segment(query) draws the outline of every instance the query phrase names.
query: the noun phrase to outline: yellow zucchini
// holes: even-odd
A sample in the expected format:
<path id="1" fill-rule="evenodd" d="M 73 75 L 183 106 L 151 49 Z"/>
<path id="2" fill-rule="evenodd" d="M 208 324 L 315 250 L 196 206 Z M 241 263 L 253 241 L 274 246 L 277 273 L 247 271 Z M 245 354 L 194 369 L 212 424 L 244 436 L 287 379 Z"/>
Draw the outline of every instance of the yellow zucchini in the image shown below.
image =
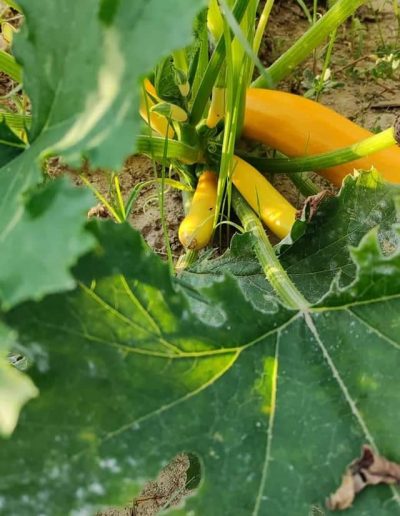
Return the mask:
<path id="1" fill-rule="evenodd" d="M 232 175 L 232 182 L 248 203 L 268 228 L 280 238 L 286 237 L 289 233 L 296 217 L 296 210 L 270 183 L 265 177 L 252 166 L 242 159 L 234 155 L 234 167 Z"/>
<path id="2" fill-rule="evenodd" d="M 213 226 L 217 196 L 218 178 L 212 171 L 204 171 L 200 177 L 192 201 L 189 212 L 182 222 L 179 228 L 179 239 L 183 246 L 192 250 L 198 250 L 206 246 L 209 242 L 213 233 Z"/>
<path id="3" fill-rule="evenodd" d="M 151 128 L 154 131 L 164 137 L 168 137 L 170 139 L 174 138 L 175 134 L 174 130 L 165 117 L 155 112 L 151 112 L 151 108 L 157 104 L 158 99 L 153 85 L 146 79 L 144 82 L 146 93 L 146 98 L 142 92 L 139 110 L 140 115 Z"/>

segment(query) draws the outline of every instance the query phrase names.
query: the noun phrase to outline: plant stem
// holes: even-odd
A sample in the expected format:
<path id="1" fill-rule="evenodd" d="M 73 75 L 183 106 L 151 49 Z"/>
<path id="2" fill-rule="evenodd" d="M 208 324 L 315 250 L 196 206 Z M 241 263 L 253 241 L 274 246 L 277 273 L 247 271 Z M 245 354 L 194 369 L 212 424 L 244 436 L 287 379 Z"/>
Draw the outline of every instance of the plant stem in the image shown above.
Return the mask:
<path id="1" fill-rule="evenodd" d="M 164 242 L 166 250 L 169 267 L 171 274 L 174 274 L 174 268 L 172 252 L 169 239 L 168 229 L 166 221 L 165 210 L 165 166 L 167 151 L 168 153 L 169 140 L 167 137 L 164 141 L 164 154 L 161 169 L 161 181 L 159 191 L 159 202 L 161 223 L 163 232 Z"/>
<path id="2" fill-rule="evenodd" d="M 253 50 L 256 55 L 258 55 L 260 48 L 262 40 L 269 18 L 275 0 L 267 0 L 265 4 L 258 23 L 253 43 Z"/>
<path id="3" fill-rule="evenodd" d="M 122 220 L 126 220 L 127 216 L 126 214 L 125 207 L 123 199 L 121 192 L 119 179 L 118 175 L 114 174 L 114 186 L 117 197 L 117 199 Z"/>
<path id="4" fill-rule="evenodd" d="M 184 143 L 173 140 L 169 140 L 167 151 L 165 155 L 165 139 L 161 137 L 141 135 L 137 138 L 136 145 L 136 149 L 138 153 L 142 153 L 150 156 L 158 161 L 178 159 L 182 162 L 188 164 L 193 164 L 199 162 L 203 162 L 204 160 L 200 149 L 188 145 Z"/>
<path id="5" fill-rule="evenodd" d="M 283 302 L 292 309 L 302 310 L 306 310 L 309 305 L 306 300 L 291 281 L 281 264 L 270 242 L 258 217 L 249 206 L 236 189 L 233 189 L 232 196 L 233 206 L 245 230 L 253 235 L 255 251 L 258 259 L 262 267 L 268 281 Z"/>
<path id="6" fill-rule="evenodd" d="M 224 36 L 221 36 L 212 55 L 207 67 L 193 103 L 191 113 L 191 122 L 195 125 L 200 121 L 203 116 L 205 109 L 211 94 L 212 89 L 215 83 L 220 70 L 225 58 L 225 41 Z M 240 23 L 246 11 L 248 0 L 236 0 L 235 5 L 232 12 L 237 21 Z"/>
<path id="7" fill-rule="evenodd" d="M 312 156 L 293 158 L 272 159 L 252 157 L 248 155 L 242 157 L 256 168 L 261 171 L 267 171 L 271 173 L 286 173 L 286 174 L 318 170 L 332 167 L 356 160 L 360 158 L 365 157 L 390 147 L 398 143 L 395 136 L 396 134 L 400 134 L 400 119 L 396 125 L 378 134 L 369 137 L 348 147 L 325 153 Z"/>
<path id="8" fill-rule="evenodd" d="M 98 189 L 94 187 L 86 177 L 82 174 L 78 175 L 83 182 L 94 194 L 103 205 L 119 224 L 123 222 L 123 220 L 113 207 L 101 193 Z"/>
<path id="9" fill-rule="evenodd" d="M 266 70 L 263 75 L 253 82 L 252 86 L 260 88 L 274 88 L 283 79 L 292 73 L 293 70 L 313 52 L 313 50 L 325 40 L 327 36 L 343 23 L 357 8 L 364 4 L 368 0 L 338 0 L 336 4 L 316 23 L 289 49 Z"/>

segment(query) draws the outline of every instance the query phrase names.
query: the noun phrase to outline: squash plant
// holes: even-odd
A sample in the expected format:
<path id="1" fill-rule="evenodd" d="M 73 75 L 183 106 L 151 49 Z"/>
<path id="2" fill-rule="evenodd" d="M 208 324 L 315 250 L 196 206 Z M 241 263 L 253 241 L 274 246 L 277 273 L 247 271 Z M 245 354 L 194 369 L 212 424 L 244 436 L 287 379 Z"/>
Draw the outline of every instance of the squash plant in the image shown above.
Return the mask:
<path id="1" fill-rule="evenodd" d="M 274 250 L 258 217 L 260 198 L 256 195 L 252 210 L 235 187 L 235 165 L 251 160 L 260 169 L 290 172 L 303 192 L 316 187 L 301 172 L 329 168 L 392 146 L 399 137 L 396 127 L 345 148 L 312 157 L 268 158 L 239 154 L 236 144 L 243 126 L 247 91 L 256 65 L 261 74 L 252 86 L 274 88 L 365 1 L 340 0 L 272 65 L 264 70 L 256 55 L 274 1 L 267 0 L 255 25 L 258 0 L 207 2 L 200 0 L 84 0 L 17 0 L 26 20 L 12 50 L 17 60 L 5 58 L 17 81 L 22 69 L 23 87 L 32 104 L 32 116 L 6 117 L 1 126 L 0 275 L 0 429 L 4 436 L 0 449 L 0 510 L 5 514 L 93 514 L 98 507 L 128 504 L 154 475 L 179 452 L 188 452 L 192 466 L 187 487 L 196 489 L 180 508 L 169 508 L 175 514 L 303 515 L 324 513 L 325 500 L 338 486 L 345 469 L 364 444 L 393 461 L 400 461 L 399 316 L 400 282 L 399 185 L 385 182 L 376 170 L 347 176 L 338 195 L 321 202 L 317 210 L 315 197 L 307 201 L 302 217 Z M 242 233 L 233 237 L 228 251 L 216 258 L 190 250 L 179 275 L 148 248 L 140 234 L 124 221 L 135 196 L 112 207 L 118 221 L 87 221 L 85 213 L 94 202 L 89 190 L 75 188 L 67 178 L 48 181 L 42 173 L 44 159 L 56 155 L 77 166 L 84 155 L 93 165 L 118 170 L 124 158 L 135 150 L 149 154 L 162 165 L 161 187 L 168 183 L 164 167 L 173 164 L 184 191 L 194 190 L 200 177 L 213 186 L 213 228 L 217 228 L 236 212 Z M 400 496 L 396 487 L 386 483 L 366 489 L 346 512 L 356 516 L 400 514 Z M 160 135 L 140 123 L 139 110 Z M 281 121 L 283 134 L 290 114 L 286 111 Z M 25 367 L 14 363 L 19 352 Z"/>

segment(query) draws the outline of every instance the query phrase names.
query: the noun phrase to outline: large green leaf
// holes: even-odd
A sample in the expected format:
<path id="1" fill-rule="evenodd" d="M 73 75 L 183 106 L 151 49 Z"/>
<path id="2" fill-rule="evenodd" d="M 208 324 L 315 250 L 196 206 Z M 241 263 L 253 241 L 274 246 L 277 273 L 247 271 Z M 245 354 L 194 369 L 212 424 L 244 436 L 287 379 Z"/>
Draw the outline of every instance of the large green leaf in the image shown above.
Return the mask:
<path id="1" fill-rule="evenodd" d="M 32 103 L 32 120 L 29 149 L 0 170 L 0 240 L 3 256 L 8 256 L 7 267 L 0 267 L 0 286 L 12 276 L 15 280 L 13 290 L 0 289 L 0 301 L 7 307 L 23 299 L 36 298 L 50 291 L 54 292 L 65 288 L 68 267 L 94 243 L 82 230 L 85 220 L 82 208 L 87 204 L 83 201 L 77 209 L 80 214 L 80 224 L 75 226 L 74 237 L 80 244 L 63 248 L 64 259 L 59 264 L 53 258 L 60 246 L 59 228 L 68 223 L 63 209 L 47 214 L 53 221 L 53 231 L 46 234 L 46 252 L 43 252 L 43 240 L 29 238 L 30 233 L 41 233 L 40 221 L 25 222 L 28 217 L 24 194 L 41 181 L 40 161 L 50 153 L 64 155 L 66 159 L 79 164 L 82 153 L 96 165 L 118 169 L 126 156 L 134 151 L 135 138 L 139 130 L 138 100 L 140 79 L 164 56 L 174 49 L 184 46 L 190 41 L 192 21 L 197 11 L 205 4 L 205 0 L 118 0 L 44 0 L 40 2 L 21 0 L 18 4 L 25 14 L 26 22 L 16 39 L 14 49 L 17 59 L 23 66 L 24 87 Z M 41 258 L 42 268 L 52 277 L 51 284 L 44 279 L 40 286 L 36 277 L 31 284 L 23 276 L 19 285 L 18 275 L 22 269 L 31 272 L 30 263 L 32 255 Z M 21 249 L 18 261 L 11 258 L 17 248 Z M 63 203 L 62 192 L 57 192 L 57 203 Z M 10 158 L 0 150 L 0 162 Z M 25 253 L 24 243 L 28 238 L 31 242 Z M 179 13 L 179 30 L 177 30 L 177 13 Z M 14 288 L 24 294 L 16 296 Z"/>
<path id="2" fill-rule="evenodd" d="M 88 250 L 93 241 L 82 230 L 85 220 L 83 210 L 87 203 L 82 198 L 77 212 L 81 214 L 79 224 L 75 225 L 74 238 L 78 245 L 69 246 L 69 242 L 58 235 L 60 226 L 64 223 L 62 211 L 54 219 L 53 231 L 46 234 L 46 250 L 44 254 L 42 240 L 29 238 L 29 234 L 38 234 L 41 230 L 36 220 L 29 219 L 23 194 L 41 181 L 40 160 L 49 153 L 63 154 L 69 161 L 79 162 L 82 153 L 89 157 L 94 165 L 113 168 L 120 167 L 125 157 L 134 151 L 135 137 L 139 129 L 138 101 L 139 79 L 153 67 L 159 59 L 170 51 L 187 43 L 190 38 L 192 21 L 196 13 L 204 5 L 205 0 L 140 0 L 133 3 L 129 0 L 114 2 L 107 0 L 48 0 L 40 2 L 21 0 L 19 4 L 25 14 L 26 22 L 15 43 L 15 53 L 24 70 L 24 87 L 31 100 L 33 116 L 30 134 L 30 148 L 0 171 L 0 239 L 3 257 L 7 256 L 7 267 L 0 267 L 0 285 L 14 277 L 13 284 L 6 289 L 0 287 L 0 299 L 7 307 L 23 299 L 37 298 L 51 290 L 55 292 L 66 287 L 66 276 L 72 282 L 66 266 L 74 263 L 79 255 Z M 21 269 L 33 274 L 30 264 L 32 254 L 41 258 L 42 266 L 51 276 L 51 286 L 44 276 L 42 286 L 32 274 L 32 283 L 26 282 L 26 274 L 19 282 L 18 275 Z M 0 148 L 0 162 L 10 160 L 9 147 Z M 51 258 L 60 252 L 65 258 L 58 263 Z M 62 193 L 58 192 L 53 205 L 63 202 Z M 19 248 L 18 260 L 10 259 Z M 174 29 L 179 16 L 179 31 Z M 52 219 L 54 211 L 46 216 Z M 29 239 L 29 248 L 25 243 Z"/>
<path id="3" fill-rule="evenodd" d="M 262 514 L 305 516 L 337 487 L 344 467 L 358 454 L 361 444 L 369 441 L 393 460 L 400 460 L 398 433 L 400 422 L 400 378 L 397 372 L 400 353 L 399 311 L 400 307 L 400 245 L 390 255 L 382 256 L 373 230 L 351 254 L 358 268 L 356 280 L 342 291 L 336 283 L 321 303 L 305 312 L 290 311 L 266 299 L 263 307 L 255 308 L 232 277 L 218 277 L 208 288 L 189 290 L 170 278 L 167 266 L 152 254 L 134 230 L 108 223 L 90 225 L 100 244 L 95 253 L 81 260 L 75 272 L 81 286 L 74 292 L 51 296 L 39 303 L 30 303 L 9 313 L 6 322 L 18 330 L 20 340 L 35 361 L 30 374 L 41 391 L 41 396 L 27 405 L 12 439 L 0 447 L 0 489 L 5 514 L 92 514 L 98 504 L 128 503 L 143 483 L 180 450 L 197 454 L 202 464 L 202 482 L 196 496 L 186 500 L 187 513 L 212 516 Z M 347 514 L 357 516 L 400 514 L 400 497 L 385 485 L 367 489 Z"/>
<path id="4" fill-rule="evenodd" d="M 349 252 L 349 247 L 358 245 L 363 236 L 372 228 L 379 227 L 378 239 L 387 253 L 395 246 L 396 236 L 391 226 L 400 219 L 395 207 L 394 197 L 400 193 L 400 186 L 383 182 L 376 171 L 361 174 L 356 177 L 348 176 L 345 181 L 341 190 L 337 197 L 329 197 L 320 205 L 307 228 L 305 236 L 280 253 L 280 259 L 292 280 L 307 298 L 313 302 L 318 301 L 327 291 L 335 277 L 341 286 L 349 284 L 355 277 L 356 268 Z M 248 235 L 235 237 L 231 249 L 221 257 L 214 259 L 205 258 L 196 263 L 194 267 L 183 275 L 184 281 L 196 287 L 203 286 L 222 274 L 228 271 L 237 277 L 243 289 L 257 306 L 262 306 L 271 289 L 265 277 L 252 249 L 252 241 Z"/>

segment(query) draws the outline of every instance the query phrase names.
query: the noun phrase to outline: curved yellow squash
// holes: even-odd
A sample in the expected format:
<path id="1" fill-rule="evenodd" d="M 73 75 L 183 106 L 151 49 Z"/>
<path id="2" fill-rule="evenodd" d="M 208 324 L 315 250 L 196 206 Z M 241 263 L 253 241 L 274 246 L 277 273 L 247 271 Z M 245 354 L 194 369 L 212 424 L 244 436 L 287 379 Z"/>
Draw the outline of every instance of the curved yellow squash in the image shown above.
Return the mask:
<path id="1" fill-rule="evenodd" d="M 194 194 L 189 212 L 182 222 L 179 228 L 179 239 L 183 246 L 192 250 L 198 250 L 206 246 L 209 242 L 213 233 L 213 225 L 217 196 L 217 190 L 218 180 L 216 175 L 210 171 L 204 171 L 200 177 Z"/>
<path id="2" fill-rule="evenodd" d="M 284 238 L 290 231 L 296 217 L 296 210 L 270 183 L 265 177 L 252 166 L 242 159 L 234 155 L 234 167 L 232 177 L 232 182 L 248 203 L 268 228 L 280 238 Z"/>
<path id="3" fill-rule="evenodd" d="M 354 144 L 372 135 L 369 131 L 359 126 L 331 109 L 316 102 L 297 95 L 279 91 L 262 89 L 249 89 L 247 93 L 243 135 L 249 138 L 260 141 L 290 157 L 308 156 L 327 152 Z M 344 177 L 355 169 L 368 170 L 373 166 L 377 169 L 386 180 L 396 183 L 400 183 L 400 148 L 395 146 L 357 160 L 318 171 L 335 185 L 340 186 Z"/>

